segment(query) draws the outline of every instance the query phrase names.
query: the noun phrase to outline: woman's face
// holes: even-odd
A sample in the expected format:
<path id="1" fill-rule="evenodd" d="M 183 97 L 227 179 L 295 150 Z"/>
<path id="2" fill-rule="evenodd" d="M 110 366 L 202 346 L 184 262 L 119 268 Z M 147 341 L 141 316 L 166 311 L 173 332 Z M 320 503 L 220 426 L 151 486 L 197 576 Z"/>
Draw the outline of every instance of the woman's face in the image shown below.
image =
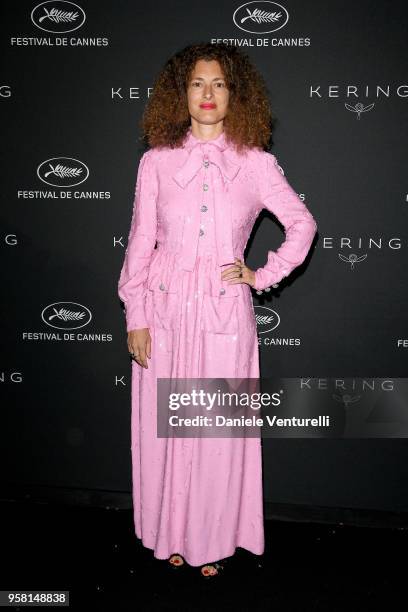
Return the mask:
<path id="1" fill-rule="evenodd" d="M 192 72 L 187 89 L 188 106 L 191 117 L 199 123 L 208 125 L 217 123 L 223 120 L 227 112 L 229 97 L 229 92 L 219 63 L 215 60 L 208 61 L 204 60 L 198 60 Z"/>

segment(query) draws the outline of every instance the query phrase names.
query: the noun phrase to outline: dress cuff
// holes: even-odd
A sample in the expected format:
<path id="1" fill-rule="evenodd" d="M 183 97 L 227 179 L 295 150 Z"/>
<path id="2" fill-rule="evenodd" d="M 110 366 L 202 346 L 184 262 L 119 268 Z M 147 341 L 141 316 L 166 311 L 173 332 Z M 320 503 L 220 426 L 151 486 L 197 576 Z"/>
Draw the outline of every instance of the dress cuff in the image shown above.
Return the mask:
<path id="1" fill-rule="evenodd" d="M 144 305 L 140 303 L 130 305 L 129 303 L 125 308 L 126 322 L 126 326 L 127 332 L 135 330 L 149 327 L 146 316 Z"/>
<path id="2" fill-rule="evenodd" d="M 276 273 L 272 273 L 260 268 L 255 271 L 255 283 L 253 287 L 256 290 L 257 294 L 262 294 L 263 291 L 268 292 L 273 288 L 277 288 L 279 285 L 279 283 L 275 281 L 282 279 L 278 279 Z"/>

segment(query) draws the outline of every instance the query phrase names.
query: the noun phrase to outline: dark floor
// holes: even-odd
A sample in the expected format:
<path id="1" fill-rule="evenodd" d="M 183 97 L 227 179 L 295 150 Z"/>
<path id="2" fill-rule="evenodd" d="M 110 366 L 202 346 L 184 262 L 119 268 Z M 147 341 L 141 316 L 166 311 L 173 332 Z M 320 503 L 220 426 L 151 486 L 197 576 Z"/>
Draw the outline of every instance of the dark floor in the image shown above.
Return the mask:
<path id="1" fill-rule="evenodd" d="M 0 590 L 50 590 L 55 589 L 70 590 L 70 609 L 118 610 L 233 610 L 316 611 L 329 612 L 349 610 L 350 606 L 361 611 L 379 610 L 386 606 L 393 611 L 406 609 L 406 572 L 407 530 L 402 528 L 386 529 L 320 525 L 272 521 L 266 522 L 266 550 L 262 559 L 240 548 L 230 559 L 222 574 L 212 579 L 202 579 L 198 569 L 186 566 L 177 570 L 170 569 L 167 562 L 154 559 L 152 550 L 144 548 L 134 534 L 132 513 L 128 510 L 108 510 L 76 508 L 44 504 L 2 502 L 1 507 L 1 553 L 2 565 Z"/>

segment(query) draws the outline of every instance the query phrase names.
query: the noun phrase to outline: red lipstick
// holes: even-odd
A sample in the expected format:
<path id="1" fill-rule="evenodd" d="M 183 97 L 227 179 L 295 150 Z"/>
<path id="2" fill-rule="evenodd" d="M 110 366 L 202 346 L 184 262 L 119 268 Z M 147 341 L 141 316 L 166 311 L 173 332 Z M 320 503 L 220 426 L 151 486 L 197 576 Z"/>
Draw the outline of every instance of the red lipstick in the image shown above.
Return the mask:
<path id="1" fill-rule="evenodd" d="M 200 104 L 200 107 L 204 109 L 212 109 L 216 108 L 216 105 L 213 103 L 204 103 Z"/>

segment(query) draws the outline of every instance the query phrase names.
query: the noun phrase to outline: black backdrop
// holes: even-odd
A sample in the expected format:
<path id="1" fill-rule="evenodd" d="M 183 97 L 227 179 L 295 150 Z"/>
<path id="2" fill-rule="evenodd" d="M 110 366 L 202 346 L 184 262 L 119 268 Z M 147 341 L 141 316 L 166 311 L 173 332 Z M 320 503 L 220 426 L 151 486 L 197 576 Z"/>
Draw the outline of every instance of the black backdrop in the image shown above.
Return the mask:
<path id="1" fill-rule="evenodd" d="M 137 126 L 155 76 L 171 53 L 192 42 L 224 40 L 244 47 L 266 78 L 273 110 L 278 118 L 272 149 L 291 184 L 303 198 L 318 222 L 318 235 L 306 263 L 269 296 L 254 296 L 254 305 L 270 308 L 281 318 L 278 326 L 268 333 L 259 325 L 262 376 L 369 379 L 394 381 L 407 375 L 408 328 L 406 315 L 407 215 L 406 160 L 408 76 L 407 72 L 406 3 L 363 0 L 347 7 L 341 2 L 252 2 L 247 7 L 282 13 L 274 23 L 241 22 L 247 6 L 224 0 L 192 6 L 191 2 L 108 2 L 99 0 L 75 4 L 55 1 L 42 4 L 23 1 L 2 6 L 1 35 L 3 65 L 0 86 L 2 141 L 2 331 L 1 394 L 2 496 L 62 497 L 74 502 L 130 505 L 130 367 L 123 314 L 116 291 L 129 228 L 137 166 L 143 151 Z M 408 453 L 405 437 L 386 439 L 267 439 L 263 441 L 266 502 L 358 509 L 405 511 L 408 505 L 406 482 Z M 246 259 L 252 269 L 265 264 L 267 249 L 278 247 L 284 237 L 280 226 L 264 212 L 256 223 Z M 51 9 L 78 13 L 61 21 L 52 17 Z M 53 328 L 44 313 L 55 312 Z"/>

